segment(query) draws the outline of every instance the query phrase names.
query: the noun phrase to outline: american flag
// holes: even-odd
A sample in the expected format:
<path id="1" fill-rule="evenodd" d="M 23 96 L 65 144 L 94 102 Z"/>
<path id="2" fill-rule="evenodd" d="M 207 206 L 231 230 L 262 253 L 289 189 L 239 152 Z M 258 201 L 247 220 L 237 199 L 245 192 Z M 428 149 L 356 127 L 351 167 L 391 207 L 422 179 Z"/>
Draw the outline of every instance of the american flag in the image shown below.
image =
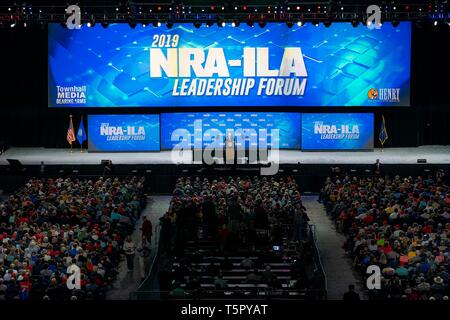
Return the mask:
<path id="1" fill-rule="evenodd" d="M 70 145 L 72 145 L 72 143 L 76 141 L 76 139 L 74 129 L 72 118 L 72 116 L 70 116 L 70 120 L 69 127 L 67 133 L 67 140 Z"/>

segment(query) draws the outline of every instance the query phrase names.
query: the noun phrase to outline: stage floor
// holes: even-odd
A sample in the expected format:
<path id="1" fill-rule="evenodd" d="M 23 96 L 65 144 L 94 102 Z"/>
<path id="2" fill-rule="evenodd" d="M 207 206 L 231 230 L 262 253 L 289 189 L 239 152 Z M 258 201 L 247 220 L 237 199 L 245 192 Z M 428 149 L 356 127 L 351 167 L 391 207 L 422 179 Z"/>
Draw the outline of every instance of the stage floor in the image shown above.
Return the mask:
<path id="1" fill-rule="evenodd" d="M 377 158 L 384 164 L 413 164 L 417 163 L 417 159 L 427 159 L 427 163 L 432 164 L 450 164 L 450 146 L 422 146 L 415 148 L 392 148 L 384 149 L 383 153 L 379 148 L 372 151 L 361 151 L 345 152 L 341 151 L 333 152 L 308 152 L 296 150 L 282 150 L 279 152 L 281 164 L 295 164 L 299 162 L 304 164 L 373 164 Z M 115 164 L 177 164 L 172 161 L 170 151 L 142 153 L 89 153 L 85 151 L 82 154 L 78 149 L 71 153 L 69 149 L 23 148 L 11 148 L 0 156 L 0 165 L 4 165 L 8 164 L 7 159 L 16 159 L 25 165 L 38 165 L 43 161 L 48 165 L 85 165 L 100 164 L 101 160 L 106 159 L 110 160 Z M 192 153 L 185 152 L 183 164 L 192 164 Z"/>

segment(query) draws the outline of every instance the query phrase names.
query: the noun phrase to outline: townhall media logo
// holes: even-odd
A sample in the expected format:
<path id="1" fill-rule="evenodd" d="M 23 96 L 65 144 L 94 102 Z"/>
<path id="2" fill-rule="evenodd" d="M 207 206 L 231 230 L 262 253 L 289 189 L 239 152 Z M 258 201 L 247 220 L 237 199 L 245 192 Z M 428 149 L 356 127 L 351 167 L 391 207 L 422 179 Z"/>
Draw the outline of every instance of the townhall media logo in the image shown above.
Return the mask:
<path id="1" fill-rule="evenodd" d="M 171 152 L 171 159 L 174 164 L 184 163 L 185 159 L 185 150 L 189 155 L 194 149 L 193 156 L 194 163 L 202 162 L 207 165 L 222 164 L 235 164 L 235 160 L 241 164 L 260 164 L 265 165 L 260 168 L 260 175 L 274 175 L 278 173 L 279 167 L 279 129 L 262 129 L 256 130 L 251 128 L 227 129 L 225 133 L 216 128 L 208 129 L 203 132 L 203 123 L 201 119 L 194 120 L 192 135 L 186 128 L 180 128 L 176 129 L 172 132 L 171 139 L 175 144 Z"/>

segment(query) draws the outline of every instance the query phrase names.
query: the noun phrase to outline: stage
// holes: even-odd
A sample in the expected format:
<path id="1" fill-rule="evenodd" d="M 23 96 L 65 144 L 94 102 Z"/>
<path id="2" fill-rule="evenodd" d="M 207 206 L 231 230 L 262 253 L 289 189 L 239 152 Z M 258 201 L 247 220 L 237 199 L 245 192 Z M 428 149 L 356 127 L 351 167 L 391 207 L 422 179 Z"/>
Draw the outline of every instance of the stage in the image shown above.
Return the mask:
<path id="1" fill-rule="evenodd" d="M 450 164 L 450 146 L 423 146 L 415 148 L 388 148 L 383 150 L 377 149 L 370 151 L 307 152 L 298 150 L 279 150 L 280 164 L 311 164 L 322 165 L 357 164 L 361 165 L 373 164 L 377 158 L 384 164 L 416 164 L 418 159 L 426 159 L 428 164 Z M 100 164 L 101 160 L 111 160 L 113 164 L 124 165 L 182 164 L 194 164 L 192 157 L 192 152 L 184 152 L 183 161 L 172 161 L 171 156 L 171 151 L 131 153 L 90 153 L 84 150 L 81 154 L 79 149 L 74 149 L 73 153 L 68 149 L 26 148 L 11 148 L 0 156 L 0 165 L 8 165 L 7 159 L 17 159 L 24 165 L 39 165 L 43 160 L 46 165 L 96 165 Z"/>

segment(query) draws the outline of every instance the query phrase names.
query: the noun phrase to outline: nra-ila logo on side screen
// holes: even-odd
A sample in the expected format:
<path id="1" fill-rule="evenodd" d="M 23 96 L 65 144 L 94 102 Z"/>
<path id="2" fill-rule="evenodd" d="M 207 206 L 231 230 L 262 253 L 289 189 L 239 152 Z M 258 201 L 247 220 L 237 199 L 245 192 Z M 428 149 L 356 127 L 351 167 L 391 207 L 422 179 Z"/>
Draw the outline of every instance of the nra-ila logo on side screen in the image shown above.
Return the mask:
<path id="1" fill-rule="evenodd" d="M 370 100 L 384 102 L 400 102 L 400 88 L 372 88 L 368 91 L 367 95 Z"/>

